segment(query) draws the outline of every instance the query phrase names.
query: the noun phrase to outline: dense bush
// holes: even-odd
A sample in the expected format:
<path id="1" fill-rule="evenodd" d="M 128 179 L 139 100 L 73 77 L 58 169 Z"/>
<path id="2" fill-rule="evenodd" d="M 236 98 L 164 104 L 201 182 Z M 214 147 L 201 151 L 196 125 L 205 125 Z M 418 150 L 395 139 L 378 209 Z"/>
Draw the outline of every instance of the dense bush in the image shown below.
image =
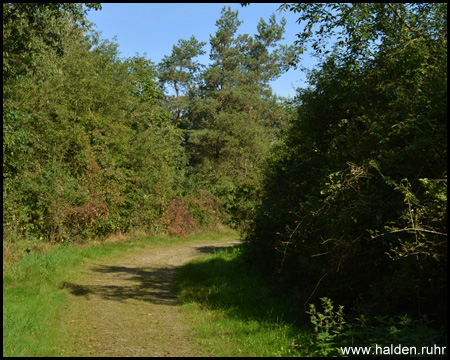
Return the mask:
<path id="1" fill-rule="evenodd" d="M 154 230 L 158 220 L 181 192 L 181 169 L 185 163 L 185 153 L 181 145 L 181 132 L 167 121 L 168 115 L 158 104 L 160 94 L 156 89 L 156 73 L 149 61 L 139 57 L 120 60 L 116 44 L 100 40 L 93 32 L 86 35 L 74 30 L 64 37 L 64 55 L 50 53 L 35 59 L 35 66 L 24 76 L 8 81 L 4 94 L 3 141 L 4 164 L 3 168 L 4 184 L 3 221 L 4 235 L 22 234 L 52 241 L 79 240 L 106 235 L 113 232 L 124 231 L 133 226 L 143 226 Z"/>
<path id="2" fill-rule="evenodd" d="M 275 148 L 267 168 L 263 201 L 254 220 L 254 226 L 247 235 L 249 254 L 252 260 L 282 277 L 297 295 L 301 306 L 326 295 L 351 308 L 359 307 L 369 314 L 431 314 L 434 319 L 441 321 L 446 318 L 447 237 L 446 233 L 447 163 L 447 73 L 446 22 L 440 18 L 442 7 L 433 7 L 427 14 L 426 22 L 423 8 L 419 7 L 407 12 L 411 25 L 406 26 L 390 8 L 377 8 L 378 13 L 359 5 L 354 5 L 361 13 L 349 12 L 350 21 L 360 21 L 352 31 L 370 37 L 370 33 L 363 33 L 365 15 L 371 22 L 375 13 L 382 24 L 393 23 L 379 31 L 388 33 L 375 52 L 362 54 L 357 52 L 370 41 L 350 41 L 344 50 L 335 49 L 310 76 L 310 87 L 299 91 L 297 98 L 297 116 L 289 124 L 282 141 Z"/>
<path id="3" fill-rule="evenodd" d="M 223 8 L 215 34 L 210 37 L 212 65 L 205 67 L 194 60 L 205 44 L 194 39 L 182 40 L 157 67 L 144 57 L 120 58 L 116 44 L 100 39 L 85 22 L 83 4 L 8 4 L 3 4 L 3 234 L 6 240 L 21 236 L 48 241 L 79 241 L 124 231 L 137 226 L 181 236 L 202 228 L 213 228 L 223 221 L 234 226 L 246 223 L 248 260 L 280 276 L 302 305 L 325 296 L 369 314 L 394 315 L 405 312 L 417 315 L 427 313 L 440 320 L 446 319 L 447 243 L 446 225 L 447 173 L 447 4 L 282 4 L 281 9 L 294 10 L 306 24 L 297 44 L 302 47 L 314 37 L 313 47 L 321 58 L 320 66 L 309 74 L 310 87 L 299 90 L 292 106 L 284 104 L 271 92 L 269 83 L 295 62 L 300 51 L 280 45 L 286 20 L 259 21 L 256 35 L 238 34 L 238 12 Z M 323 53 L 322 41 L 338 30 L 340 38 L 331 54 Z M 171 85 L 176 95 L 163 94 L 162 89 Z M 87 4 L 87 8 L 99 8 L 98 4 Z"/>

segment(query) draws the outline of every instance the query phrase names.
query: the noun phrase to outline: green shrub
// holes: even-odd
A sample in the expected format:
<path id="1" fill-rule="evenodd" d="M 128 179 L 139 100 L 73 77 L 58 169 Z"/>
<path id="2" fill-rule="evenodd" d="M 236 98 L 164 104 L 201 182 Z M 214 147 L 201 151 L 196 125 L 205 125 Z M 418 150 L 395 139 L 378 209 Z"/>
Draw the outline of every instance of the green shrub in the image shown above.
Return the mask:
<path id="1" fill-rule="evenodd" d="M 339 16 L 328 19 L 324 26 L 334 27 L 339 19 L 351 35 L 355 18 L 361 19 L 357 30 L 363 37 L 349 37 L 309 75 L 310 87 L 298 91 L 295 118 L 289 121 L 280 141 L 273 149 L 266 168 L 262 201 L 247 234 L 249 257 L 262 268 L 283 278 L 288 288 L 297 293 L 300 305 L 327 296 L 350 308 L 360 307 L 365 309 L 367 315 L 393 316 L 405 312 L 418 319 L 424 314 L 444 323 L 447 315 L 447 223 L 446 219 L 447 163 L 447 104 L 447 60 L 445 28 L 446 6 L 434 5 L 424 8 L 414 5 L 404 9 L 422 30 L 421 34 L 408 32 L 395 16 L 395 31 L 387 23 L 389 16 L 395 15 L 391 5 L 344 4 L 332 6 L 343 11 Z M 378 44 L 371 42 L 373 27 L 368 14 L 374 14 L 380 33 L 389 32 Z M 316 12 L 327 4 L 303 5 L 292 5 L 303 15 Z M 363 55 L 369 45 L 371 53 Z M 305 21 L 316 21 L 307 15 Z"/>
<path id="2" fill-rule="evenodd" d="M 137 57 L 121 60 L 115 43 L 100 40 L 94 32 L 87 32 L 86 36 L 74 32 L 66 35 L 64 43 L 65 53 L 58 55 L 51 52 L 38 58 L 34 68 L 24 77 L 9 80 L 4 98 L 4 173 L 3 232 L 7 237 L 14 233 L 35 237 L 47 241 L 82 241 L 128 230 L 133 227 L 146 227 L 151 231 L 157 229 L 158 221 L 181 191 L 181 169 L 185 163 L 185 153 L 180 143 L 182 133 L 167 121 L 168 113 L 157 104 L 161 95 L 156 89 L 156 73 L 150 61 Z M 137 83 L 146 87 L 136 92 Z"/>
<path id="3" fill-rule="evenodd" d="M 420 319 L 414 319 L 406 314 L 391 317 L 381 316 L 367 317 L 363 314 L 350 318 L 344 315 L 342 304 L 335 312 L 332 300 L 325 297 L 320 299 L 322 302 L 323 312 L 319 312 L 314 304 L 309 304 L 309 310 L 310 320 L 314 327 L 315 336 L 311 341 L 311 348 L 317 356 L 334 356 L 345 355 L 341 352 L 343 347 L 358 347 L 371 348 L 374 354 L 377 347 L 395 346 L 414 347 L 419 353 L 423 346 L 433 347 L 435 345 L 443 347 L 448 342 L 443 328 L 438 328 L 425 316 Z"/>

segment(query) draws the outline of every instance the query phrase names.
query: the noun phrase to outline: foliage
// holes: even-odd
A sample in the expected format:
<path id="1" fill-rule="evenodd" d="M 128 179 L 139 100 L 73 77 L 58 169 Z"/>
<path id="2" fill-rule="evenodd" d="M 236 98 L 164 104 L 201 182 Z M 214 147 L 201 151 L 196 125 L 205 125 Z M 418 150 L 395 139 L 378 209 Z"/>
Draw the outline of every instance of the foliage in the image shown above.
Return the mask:
<path id="1" fill-rule="evenodd" d="M 174 122 L 178 125 L 181 120 L 187 121 L 180 115 L 186 111 L 188 95 L 182 95 L 182 91 L 187 94 L 192 89 L 198 80 L 200 69 L 205 66 L 192 59 L 206 52 L 201 48 L 207 43 L 203 42 L 198 42 L 194 35 L 188 40 L 179 39 L 178 44 L 173 46 L 172 54 L 169 56 L 165 56 L 159 65 L 159 79 L 163 86 L 168 83 L 175 91 L 175 96 L 170 99 L 170 105 L 175 116 Z M 185 127 L 189 124 L 179 124 Z"/>
<path id="2" fill-rule="evenodd" d="M 310 75 L 308 88 L 299 90 L 295 105 L 297 114 L 289 123 L 281 141 L 274 147 L 265 172 L 264 197 L 247 235 L 249 256 L 263 268 L 279 275 L 298 296 L 300 304 L 329 295 L 350 309 L 361 308 L 368 314 L 392 315 L 405 312 L 419 316 L 423 313 L 440 322 L 446 318 L 446 256 L 447 126 L 447 83 L 446 18 L 446 5 L 438 4 L 399 5 L 401 10 L 382 4 L 331 5 L 347 9 L 345 14 L 334 13 L 332 19 L 322 12 L 323 4 L 300 4 L 295 6 L 303 19 L 314 14 L 314 21 L 323 21 L 324 28 L 341 25 L 349 31 L 359 16 L 363 16 L 352 36 L 334 49 Z M 366 52 L 352 51 L 360 45 Z M 305 42 L 312 33 L 308 31 L 304 35 Z"/>
<path id="3" fill-rule="evenodd" d="M 447 21 L 447 7 L 446 3 L 436 4 L 412 3 L 323 3 L 311 3 L 289 4 L 284 3 L 279 7 L 279 11 L 291 11 L 299 14 L 298 23 L 305 24 L 301 33 L 297 34 L 298 39 L 296 45 L 306 51 L 307 44 L 311 43 L 314 50 L 315 55 L 328 54 L 329 50 L 324 51 L 330 39 L 337 39 L 334 46 L 346 50 L 341 56 L 348 63 L 356 61 L 364 62 L 373 58 L 379 50 L 379 44 L 391 46 L 396 46 L 407 41 L 412 41 L 419 38 L 441 42 L 446 41 Z"/>
<path id="4" fill-rule="evenodd" d="M 345 329 L 339 338 L 340 346 L 364 346 L 371 347 L 374 351 L 377 345 L 386 344 L 409 346 L 418 349 L 425 345 L 430 346 L 435 344 L 441 346 L 447 343 L 446 336 L 442 335 L 446 332 L 441 328 L 436 329 L 434 324 L 425 316 L 419 319 L 414 319 L 406 314 L 391 316 L 383 316 L 365 317 L 363 314 L 345 325 Z"/>
<path id="5" fill-rule="evenodd" d="M 284 31 L 285 19 L 278 24 L 273 15 L 267 23 L 261 19 L 256 37 L 235 34 L 240 23 L 237 12 L 224 9 L 217 23 L 218 31 L 211 39 L 213 64 L 207 68 L 196 61 L 205 43 L 194 39 L 180 40 L 158 66 L 141 56 L 120 59 L 117 44 L 99 38 L 85 18 L 86 9 L 102 9 L 98 4 L 37 4 L 4 4 L 4 36 L 3 191 L 3 231 L 7 238 L 30 237 L 44 241 L 79 241 L 125 231 L 135 226 L 184 235 L 199 226 L 213 228 L 225 220 L 237 225 L 247 218 L 259 200 L 262 162 L 286 115 L 285 108 L 271 93 L 268 83 L 286 69 L 294 48 L 277 46 Z M 162 93 L 173 86 L 175 97 Z"/>
<path id="6" fill-rule="evenodd" d="M 273 16 L 268 23 L 261 19 L 256 37 L 235 34 L 238 26 L 237 13 L 223 10 L 216 36 L 211 37 L 213 65 L 206 69 L 195 60 L 205 43 L 192 38 L 180 41 L 158 66 L 141 56 L 120 59 L 117 44 L 100 38 L 89 27 L 82 4 L 4 4 L 4 47 L 3 180 L 3 231 L 7 238 L 30 237 L 43 241 L 79 241 L 104 236 L 113 232 L 124 232 L 135 226 L 183 235 L 200 226 L 214 228 L 223 220 L 238 224 L 247 217 L 257 203 L 261 177 L 260 167 L 270 144 L 284 120 L 286 110 L 271 93 L 268 83 L 282 72 L 292 54 L 292 48 L 276 47 L 284 31 L 284 19 L 279 26 Z M 165 85 L 173 86 L 177 96 L 171 97 L 161 91 Z M 101 9 L 99 4 L 86 4 L 86 9 Z M 239 55 L 240 63 L 230 57 L 231 53 Z"/>
<path id="7" fill-rule="evenodd" d="M 341 305 L 337 311 L 333 311 L 334 308 L 333 303 L 328 297 L 321 298 L 323 306 L 323 313 L 318 312 L 314 304 L 309 304 L 309 309 L 308 314 L 312 316 L 310 318 L 312 325 L 313 323 L 316 336 L 316 340 L 314 343 L 319 349 L 319 356 L 328 356 L 336 350 L 336 346 L 335 337 L 340 335 L 343 331 L 345 322 L 343 316 L 343 306 Z"/>
<path id="8" fill-rule="evenodd" d="M 345 355 L 341 349 L 351 347 L 372 349 L 374 355 L 377 347 L 390 345 L 394 346 L 401 345 L 405 347 L 413 347 L 419 351 L 424 345 L 429 346 L 433 344 L 441 346 L 447 342 L 442 329 L 436 329 L 426 316 L 419 319 L 413 319 L 406 314 L 398 315 L 390 317 L 384 316 L 365 317 L 363 313 L 352 319 L 344 318 L 343 308 L 341 304 L 338 310 L 334 311 L 333 301 L 325 297 L 321 299 L 323 307 L 323 313 L 318 311 L 314 304 L 309 304 L 309 308 L 310 322 L 314 325 L 315 337 L 311 342 L 312 350 L 317 356 L 334 356 Z"/>
<path id="9" fill-rule="evenodd" d="M 170 236 L 184 237 L 188 234 L 193 232 L 198 229 L 198 225 L 194 219 L 191 213 L 188 212 L 185 207 L 182 199 L 177 199 L 170 204 L 165 215 L 162 220 L 164 227 Z"/>
<path id="10" fill-rule="evenodd" d="M 246 259 L 278 279 L 301 306 L 320 298 L 324 303 L 324 314 L 310 308 L 321 355 L 331 354 L 338 343 L 386 341 L 387 334 L 403 341 L 416 332 L 437 343 L 439 324 L 446 324 L 447 298 L 447 148 L 447 4 L 323 4 L 282 4 L 278 10 L 296 12 L 303 27 L 295 46 L 281 46 L 286 20 L 260 19 L 255 36 L 239 33 L 238 12 L 225 7 L 210 38 L 212 64 L 206 67 L 194 59 L 205 52 L 198 39 L 180 40 L 158 66 L 140 55 L 121 60 L 117 44 L 99 38 L 85 18 L 87 9 L 101 9 L 100 4 L 40 4 L 4 3 L 3 14 L 3 235 L 7 242 L 26 237 L 30 243 L 84 241 L 137 227 L 183 237 L 202 228 L 214 229 L 224 222 L 237 227 L 244 225 L 247 232 Z M 309 87 L 300 90 L 292 102 L 273 96 L 269 83 L 295 64 L 310 43 L 321 64 L 309 73 Z M 202 300 L 234 312 L 240 297 L 214 286 Z M 343 332 L 342 308 L 334 312 L 329 296 L 343 304 L 359 322 L 348 322 Z M 280 355 L 297 353 L 295 342 L 283 346 Z M 337 36 L 333 50 L 327 50 L 327 41 Z M 422 314 L 429 314 L 430 322 L 423 320 Z"/>
<path id="11" fill-rule="evenodd" d="M 16 233 L 49 241 L 80 240 L 123 231 L 137 225 L 154 230 L 158 228 L 158 221 L 169 205 L 181 192 L 181 174 L 179 170 L 185 163 L 180 131 L 166 121 L 169 115 L 157 104 L 162 95 L 156 88 L 156 73 L 150 61 L 138 56 L 120 61 L 116 43 L 100 40 L 95 33 L 84 35 L 74 32 L 64 40 L 64 55 L 50 53 L 36 60 L 36 68 L 28 71 L 27 76 L 8 82 L 9 90 L 4 99 L 3 145 L 4 157 L 4 203 L 3 222 L 4 234 Z"/>
<path id="12" fill-rule="evenodd" d="M 215 34 L 210 37 L 211 50 L 210 57 L 212 64 L 201 73 L 199 87 L 190 90 L 189 101 L 184 116 L 186 132 L 186 148 L 190 157 L 189 172 L 199 186 L 219 198 L 224 212 L 230 216 L 230 224 L 237 226 L 244 223 L 257 204 L 261 178 L 261 168 L 271 143 L 275 138 L 287 115 L 281 103 L 271 93 L 268 83 L 279 76 L 286 67 L 293 51 L 293 47 L 281 47 L 279 43 L 284 32 L 285 20 L 278 24 L 272 15 L 268 24 L 261 18 L 256 36 L 238 34 L 239 25 L 238 12 L 223 7 L 220 19 L 216 23 L 217 29 Z"/>
<path id="13" fill-rule="evenodd" d="M 200 229 L 214 231 L 221 228 L 221 224 L 225 221 L 225 216 L 220 212 L 218 199 L 208 192 L 204 190 L 196 190 L 174 200 L 169 206 L 161 221 L 167 233 L 171 236 L 177 236 L 181 237 L 197 233 Z"/>
<path id="14" fill-rule="evenodd" d="M 78 29 L 79 25 L 83 26 L 87 25 L 86 14 L 89 9 L 101 10 L 101 5 L 96 3 L 3 3 L 3 80 L 4 84 L 8 79 L 24 75 L 28 69 L 36 66 L 36 60 L 49 52 L 54 52 L 60 55 L 64 52 L 64 41 L 69 32 Z M 82 5 L 86 6 L 85 10 Z"/>

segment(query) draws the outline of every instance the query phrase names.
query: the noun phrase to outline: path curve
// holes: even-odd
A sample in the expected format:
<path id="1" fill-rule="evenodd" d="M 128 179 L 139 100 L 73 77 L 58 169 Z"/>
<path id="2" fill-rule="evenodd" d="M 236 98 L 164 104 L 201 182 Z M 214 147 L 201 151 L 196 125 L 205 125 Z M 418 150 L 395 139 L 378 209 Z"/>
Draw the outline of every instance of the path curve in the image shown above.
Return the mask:
<path id="1" fill-rule="evenodd" d="M 202 244 L 197 241 L 143 249 L 140 253 L 134 251 L 114 263 L 98 261 L 86 267 L 73 282 L 66 282 L 62 285 L 68 296 L 68 305 L 63 314 L 63 327 L 72 343 L 67 348 L 65 355 L 70 356 L 192 356 L 209 356 L 200 349 L 200 345 L 194 338 L 188 321 L 181 312 L 175 295 L 172 288 L 174 275 L 177 268 L 188 261 L 204 253 L 211 252 L 216 249 L 240 244 L 240 241 L 229 241 L 210 243 L 205 240 Z"/>

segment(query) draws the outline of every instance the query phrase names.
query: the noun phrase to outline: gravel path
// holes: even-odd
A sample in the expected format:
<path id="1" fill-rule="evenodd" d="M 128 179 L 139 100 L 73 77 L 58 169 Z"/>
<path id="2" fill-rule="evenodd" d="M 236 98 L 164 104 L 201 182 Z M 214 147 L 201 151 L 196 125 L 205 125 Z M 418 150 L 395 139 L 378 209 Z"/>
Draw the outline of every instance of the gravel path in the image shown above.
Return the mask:
<path id="1" fill-rule="evenodd" d="M 67 356 L 190 356 L 209 356 L 200 349 L 199 344 L 194 338 L 189 324 L 179 309 L 177 300 L 172 288 L 176 268 L 195 257 L 222 247 L 237 245 L 239 242 L 229 238 L 220 243 L 198 242 L 189 242 L 151 248 L 129 254 L 114 263 L 98 262 L 85 267 L 75 281 L 63 283 L 69 297 L 68 306 L 63 315 L 64 328 L 73 343 L 66 349 L 78 349 L 74 351 L 65 350 Z"/>

